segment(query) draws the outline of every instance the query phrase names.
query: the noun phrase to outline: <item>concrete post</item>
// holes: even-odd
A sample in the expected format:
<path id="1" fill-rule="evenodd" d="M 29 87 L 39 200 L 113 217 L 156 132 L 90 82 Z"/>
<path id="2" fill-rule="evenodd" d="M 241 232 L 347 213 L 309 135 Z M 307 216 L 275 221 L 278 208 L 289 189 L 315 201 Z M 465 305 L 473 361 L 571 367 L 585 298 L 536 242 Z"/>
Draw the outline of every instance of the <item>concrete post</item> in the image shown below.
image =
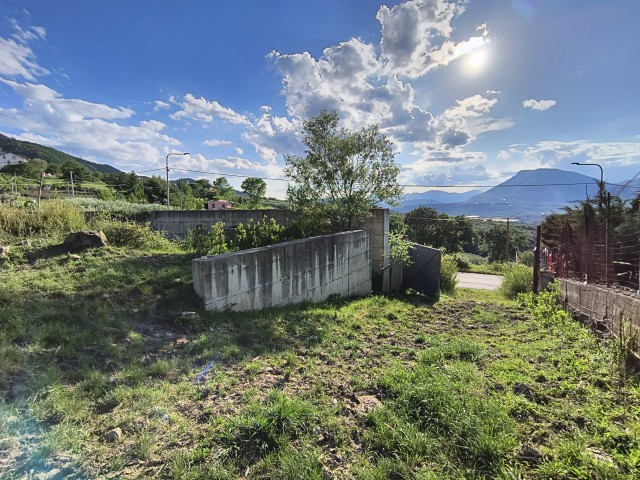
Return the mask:
<path id="1" fill-rule="evenodd" d="M 390 271 L 389 221 L 389 209 L 377 208 L 371 210 L 372 215 L 366 223 L 365 227 L 369 232 L 371 243 L 372 275 L 372 290 L 376 293 L 387 293 L 391 292 Z"/>

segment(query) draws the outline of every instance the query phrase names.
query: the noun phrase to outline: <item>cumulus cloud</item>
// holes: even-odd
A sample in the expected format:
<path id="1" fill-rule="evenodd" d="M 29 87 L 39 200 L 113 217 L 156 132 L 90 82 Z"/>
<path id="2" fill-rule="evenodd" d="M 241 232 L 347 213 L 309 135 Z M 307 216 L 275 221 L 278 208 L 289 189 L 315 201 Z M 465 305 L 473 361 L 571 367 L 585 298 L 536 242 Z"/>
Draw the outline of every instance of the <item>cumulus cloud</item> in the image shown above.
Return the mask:
<path id="1" fill-rule="evenodd" d="M 78 99 L 69 99 L 49 87 L 40 84 L 22 83 L 11 80 L 0 79 L 24 99 L 22 108 L 0 109 L 0 124 L 6 127 L 27 132 L 22 136 L 37 139 L 39 143 L 58 147 L 63 146 L 69 152 L 100 163 L 107 161 L 117 167 L 128 169 L 138 169 L 159 163 L 165 151 L 174 146 L 179 145 L 179 141 L 160 132 L 165 128 L 165 123 L 155 120 L 143 121 L 136 125 L 129 125 L 121 122 L 132 119 L 134 112 L 128 108 L 111 106 Z"/>
<path id="2" fill-rule="evenodd" d="M 154 110 L 153 108 L 154 112 L 155 112 L 166 109 L 168 109 L 170 108 L 170 104 L 163 101 L 157 100 L 153 103 L 155 103 Z"/>
<path id="3" fill-rule="evenodd" d="M 251 125 L 246 117 L 230 108 L 223 106 L 215 100 L 211 101 L 203 97 L 196 98 L 193 94 L 187 93 L 180 101 L 176 101 L 182 109 L 172 114 L 171 118 L 177 120 L 185 118 L 197 120 L 206 123 L 212 122 L 214 118 L 219 118 L 226 122 L 239 125 Z"/>
<path id="4" fill-rule="evenodd" d="M 578 140 L 569 142 L 549 141 L 543 141 L 533 145 L 513 145 L 506 149 L 500 151 L 497 158 L 502 161 L 511 163 L 518 162 L 529 165 L 543 167 L 565 167 L 574 161 L 594 163 L 605 163 L 611 166 L 620 166 L 635 165 L 640 163 L 640 142 L 592 142 L 584 140 Z"/>
<path id="5" fill-rule="evenodd" d="M 551 99 L 547 100 L 542 100 L 528 99 L 522 102 L 523 108 L 528 108 L 539 111 L 544 111 L 556 105 L 556 101 Z"/>

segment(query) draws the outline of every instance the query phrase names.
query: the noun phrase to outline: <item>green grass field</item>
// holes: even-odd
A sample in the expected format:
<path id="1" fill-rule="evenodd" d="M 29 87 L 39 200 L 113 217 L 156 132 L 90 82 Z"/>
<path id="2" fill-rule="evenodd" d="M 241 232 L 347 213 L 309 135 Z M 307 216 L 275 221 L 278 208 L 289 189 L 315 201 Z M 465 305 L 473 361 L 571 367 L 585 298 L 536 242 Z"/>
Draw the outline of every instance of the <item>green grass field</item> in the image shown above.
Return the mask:
<path id="1" fill-rule="evenodd" d="M 68 253 L 50 239 L 33 239 L 29 246 L 15 246 L 0 263 L 0 478 L 35 478 L 46 471 L 64 478 L 356 478 L 360 479 L 425 478 L 635 479 L 640 477 L 640 388 L 637 377 L 622 361 L 623 346 L 612 340 L 602 340 L 557 309 L 549 299 L 533 304 L 507 300 L 492 292 L 459 291 L 435 304 L 418 295 L 376 296 L 246 313 L 200 311 L 191 286 L 190 256 L 166 241 L 144 250 L 119 247 Z M 195 310 L 200 318 L 180 315 Z"/>

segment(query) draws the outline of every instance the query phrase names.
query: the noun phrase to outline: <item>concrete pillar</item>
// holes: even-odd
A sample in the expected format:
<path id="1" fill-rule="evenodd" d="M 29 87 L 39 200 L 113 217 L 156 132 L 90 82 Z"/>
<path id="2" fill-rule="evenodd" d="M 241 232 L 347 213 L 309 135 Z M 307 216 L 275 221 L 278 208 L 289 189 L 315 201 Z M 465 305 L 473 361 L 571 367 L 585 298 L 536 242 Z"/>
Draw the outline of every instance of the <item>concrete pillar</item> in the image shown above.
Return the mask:
<path id="1" fill-rule="evenodd" d="M 371 210 L 372 215 L 366 223 L 365 227 L 369 232 L 371 243 L 372 275 L 372 290 L 376 293 L 387 293 L 391 292 L 390 271 L 389 221 L 389 209 L 377 208 Z"/>

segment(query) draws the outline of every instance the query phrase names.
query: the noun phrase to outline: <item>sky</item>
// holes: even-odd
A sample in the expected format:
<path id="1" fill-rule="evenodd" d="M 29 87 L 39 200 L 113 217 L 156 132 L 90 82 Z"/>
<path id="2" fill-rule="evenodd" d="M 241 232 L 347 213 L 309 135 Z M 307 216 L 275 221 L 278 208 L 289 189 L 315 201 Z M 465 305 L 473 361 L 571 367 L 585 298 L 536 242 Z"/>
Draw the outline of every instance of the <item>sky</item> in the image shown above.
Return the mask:
<path id="1" fill-rule="evenodd" d="M 571 166 L 571 162 L 602 164 L 606 179 L 618 183 L 640 172 L 640 28 L 639 0 L 415 0 L 383 3 L 367 0 L 205 2 L 193 0 L 86 1 L 0 0 L 0 132 L 18 139 L 35 142 L 123 170 L 163 175 L 167 153 L 190 152 L 169 157 L 170 177 L 213 178 L 224 175 L 237 187 L 245 176 L 283 179 L 284 154 L 305 155 L 301 136 L 303 121 L 325 108 L 337 110 L 343 127 L 355 130 L 373 123 L 392 141 L 401 170 L 400 179 L 408 192 L 429 190 L 435 186 L 460 186 L 449 191 L 469 191 L 473 185 L 496 185 L 523 169 L 560 168 L 598 177 L 597 166 Z M 268 195 L 283 198 L 287 182 L 267 179 Z"/>

